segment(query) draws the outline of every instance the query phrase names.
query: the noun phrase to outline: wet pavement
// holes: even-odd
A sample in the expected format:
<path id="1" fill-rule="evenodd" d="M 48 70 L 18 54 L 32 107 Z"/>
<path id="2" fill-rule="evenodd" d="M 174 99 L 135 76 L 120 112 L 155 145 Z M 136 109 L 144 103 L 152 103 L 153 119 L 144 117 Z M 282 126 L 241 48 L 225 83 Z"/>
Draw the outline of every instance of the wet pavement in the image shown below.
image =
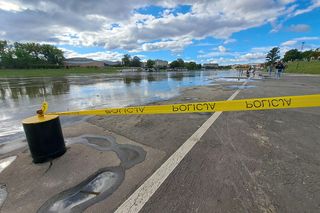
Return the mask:
<path id="1" fill-rule="evenodd" d="M 229 77 L 236 76 L 236 72 L 232 71 L 196 71 L 194 72 L 169 72 L 147 73 L 129 73 L 90 75 L 69 76 L 56 78 L 47 77 L 11 78 L 4 78 L 0 79 L 0 144 L 5 142 L 12 141 L 23 137 L 21 122 L 22 119 L 35 115 L 35 111 L 40 108 L 42 102 L 45 100 L 49 103 L 49 110 L 54 111 L 79 110 L 91 108 L 112 107 L 122 107 L 130 105 L 139 105 L 157 101 L 165 100 L 178 96 L 185 87 L 207 85 L 212 82 L 219 81 L 232 80 L 232 78 L 224 78 Z M 61 119 L 63 125 L 72 123 L 84 119 L 80 117 L 65 117 Z"/>
<path id="2" fill-rule="evenodd" d="M 142 208 L 141 212 L 320 212 L 320 161 L 319 152 L 320 112 L 318 107 L 308 109 L 273 110 L 245 112 L 224 112 L 206 132 L 200 140 L 173 171 Z M 0 205 L 2 192 L 6 197 L 1 210 L 5 212 L 113 212 L 137 189 L 210 117 L 213 113 L 195 113 L 191 114 L 167 115 L 135 115 L 125 116 L 91 117 L 63 128 L 68 149 L 66 154 L 50 163 L 34 165 L 27 147 L 2 155 L 6 157 L 16 155 L 16 159 L 0 173 Z M 279 96 L 313 94 L 320 92 L 320 76 L 284 76 L 284 79 L 254 79 L 245 86 L 233 80 L 210 84 L 200 87 L 186 87 L 179 95 L 167 100 L 153 103 L 158 104 L 227 100 L 236 90 L 241 89 L 236 99 Z M 8 144 L 1 148 L 10 149 Z"/>

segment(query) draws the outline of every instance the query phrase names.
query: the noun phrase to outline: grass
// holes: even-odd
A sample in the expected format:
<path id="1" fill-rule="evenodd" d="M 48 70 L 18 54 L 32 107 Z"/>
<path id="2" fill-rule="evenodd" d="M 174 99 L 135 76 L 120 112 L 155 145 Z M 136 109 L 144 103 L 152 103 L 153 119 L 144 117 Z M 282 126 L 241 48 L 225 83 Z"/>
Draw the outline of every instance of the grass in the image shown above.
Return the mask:
<path id="1" fill-rule="evenodd" d="M 84 68 L 76 67 L 78 68 L 73 68 L 65 69 L 67 68 L 55 69 L 0 69 L 0 78 L 22 77 L 60 77 L 68 75 L 72 75 L 91 74 L 100 74 L 115 73 L 122 68 L 115 67 L 99 68 Z"/>
<path id="2" fill-rule="evenodd" d="M 285 71 L 287 73 L 293 73 L 310 74 L 320 74 L 320 61 L 294 61 L 296 62 L 291 62 L 287 63 L 287 67 Z"/>

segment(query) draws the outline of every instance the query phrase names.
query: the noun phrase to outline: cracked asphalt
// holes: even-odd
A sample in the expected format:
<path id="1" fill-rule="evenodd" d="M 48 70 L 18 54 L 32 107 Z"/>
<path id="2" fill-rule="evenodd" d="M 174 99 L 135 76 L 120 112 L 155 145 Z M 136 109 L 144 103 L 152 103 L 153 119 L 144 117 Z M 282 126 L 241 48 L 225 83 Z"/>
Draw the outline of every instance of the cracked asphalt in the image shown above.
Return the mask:
<path id="1" fill-rule="evenodd" d="M 320 108 L 301 108 L 300 109 L 239 112 L 224 112 L 210 128 L 153 195 L 140 212 L 320 212 Z M 163 162 L 198 129 L 201 124 L 209 118 L 211 114 L 201 113 L 180 115 L 161 115 L 93 118 L 90 122 L 131 139 L 137 142 L 165 152 L 167 156 L 161 161 Z M 319 93 L 320 89 L 320 76 L 292 76 L 286 75 L 281 80 L 268 79 L 249 82 L 250 87 L 243 88 L 235 99 L 314 94 Z M 180 97 L 160 103 L 178 103 L 191 101 L 226 100 L 237 88 L 240 83 L 230 83 L 187 89 Z"/>

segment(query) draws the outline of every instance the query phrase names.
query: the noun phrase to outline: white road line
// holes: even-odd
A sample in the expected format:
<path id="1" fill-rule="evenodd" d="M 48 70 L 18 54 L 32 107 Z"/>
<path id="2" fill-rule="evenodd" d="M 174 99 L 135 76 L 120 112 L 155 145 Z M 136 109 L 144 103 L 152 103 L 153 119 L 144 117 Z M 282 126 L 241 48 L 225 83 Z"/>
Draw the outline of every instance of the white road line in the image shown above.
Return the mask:
<path id="1" fill-rule="evenodd" d="M 189 152 L 194 146 L 201 138 L 204 134 L 223 112 L 215 112 L 199 129 L 166 160 L 146 181 L 120 206 L 118 208 L 115 212 L 118 213 L 137 213 L 142 209 L 145 204 L 161 185 L 182 160 Z M 239 94 L 240 90 L 239 89 L 231 96 L 230 96 L 228 100 L 232 100 Z M 245 82 L 241 85 L 243 86 L 248 82 Z"/>

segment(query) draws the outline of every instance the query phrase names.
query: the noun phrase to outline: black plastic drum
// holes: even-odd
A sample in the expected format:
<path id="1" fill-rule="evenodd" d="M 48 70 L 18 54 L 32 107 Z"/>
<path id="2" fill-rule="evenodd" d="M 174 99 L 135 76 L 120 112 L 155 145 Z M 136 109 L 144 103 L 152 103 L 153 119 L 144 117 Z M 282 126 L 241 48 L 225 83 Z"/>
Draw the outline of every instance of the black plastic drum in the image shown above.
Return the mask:
<path id="1" fill-rule="evenodd" d="M 25 119 L 22 122 L 23 126 L 26 136 L 29 147 L 34 163 L 41 163 L 49 161 L 62 155 L 66 152 L 66 149 L 61 127 L 60 123 L 59 116 L 55 115 L 46 115 L 44 116 L 36 116 Z"/>

